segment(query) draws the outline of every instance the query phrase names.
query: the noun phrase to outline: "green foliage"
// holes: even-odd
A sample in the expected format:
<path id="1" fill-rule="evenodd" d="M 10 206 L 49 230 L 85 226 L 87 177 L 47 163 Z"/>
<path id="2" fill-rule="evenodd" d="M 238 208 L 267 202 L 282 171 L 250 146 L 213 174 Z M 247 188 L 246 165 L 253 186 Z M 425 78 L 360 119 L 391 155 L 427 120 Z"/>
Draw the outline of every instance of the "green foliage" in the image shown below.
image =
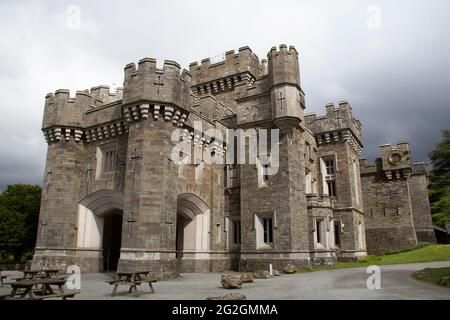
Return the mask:
<path id="1" fill-rule="evenodd" d="M 41 188 L 36 185 L 15 184 L 17 185 L 9 185 L 6 190 L 0 194 L 0 262 L 6 263 L 23 262 L 30 257 L 34 248 L 36 239 L 40 205 L 41 193 Z"/>
<path id="2" fill-rule="evenodd" d="M 412 276 L 418 280 L 420 280 L 430 282 L 434 284 L 439 284 L 442 278 L 445 277 L 450 277 L 450 268 L 427 268 L 420 271 L 414 272 Z M 450 288 L 450 284 L 445 287 Z"/>
<path id="3" fill-rule="evenodd" d="M 433 168 L 431 172 L 428 192 L 429 194 L 433 221 L 436 225 L 445 226 L 446 224 L 450 224 L 450 131 L 447 130 L 442 131 L 443 136 L 443 140 L 436 145 L 435 149 L 430 152 L 429 156 L 432 161 Z"/>
<path id="4" fill-rule="evenodd" d="M 450 261 L 450 245 L 421 245 L 412 250 L 393 253 L 381 256 L 373 256 L 361 257 L 360 260 L 353 262 L 336 262 L 334 265 L 328 266 L 329 265 L 313 266 L 311 271 L 316 271 L 336 269 L 347 268 L 353 268 L 364 267 L 372 265 L 382 265 L 401 264 L 414 263 L 438 261 Z M 300 272 L 305 272 L 305 270 L 300 270 Z"/>

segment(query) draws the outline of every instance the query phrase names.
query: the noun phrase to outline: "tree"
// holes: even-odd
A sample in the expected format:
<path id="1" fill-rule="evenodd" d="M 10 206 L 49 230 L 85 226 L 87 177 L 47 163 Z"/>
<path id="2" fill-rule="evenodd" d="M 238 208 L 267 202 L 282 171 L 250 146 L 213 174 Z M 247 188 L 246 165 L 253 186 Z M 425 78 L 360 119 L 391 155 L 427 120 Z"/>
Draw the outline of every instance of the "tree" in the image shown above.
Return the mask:
<path id="1" fill-rule="evenodd" d="M 429 156 L 432 162 L 433 169 L 431 171 L 429 189 L 429 194 L 433 220 L 436 225 L 445 226 L 446 224 L 450 224 L 450 130 L 442 130 L 443 140 L 436 145 L 435 149 L 430 152 Z"/>
<path id="2" fill-rule="evenodd" d="M 7 262 L 19 262 L 30 254 L 34 248 L 37 234 L 37 229 L 39 216 L 41 193 L 41 187 L 36 185 L 17 184 L 13 185 L 8 185 L 7 189 L 0 194 L 0 259 L 13 260 Z"/>
<path id="3" fill-rule="evenodd" d="M 6 262 L 16 262 L 20 260 L 23 252 L 26 233 L 25 221 L 25 217 L 21 214 L 14 211 L 9 210 L 4 207 L 0 207 L 0 257 L 1 261 Z"/>

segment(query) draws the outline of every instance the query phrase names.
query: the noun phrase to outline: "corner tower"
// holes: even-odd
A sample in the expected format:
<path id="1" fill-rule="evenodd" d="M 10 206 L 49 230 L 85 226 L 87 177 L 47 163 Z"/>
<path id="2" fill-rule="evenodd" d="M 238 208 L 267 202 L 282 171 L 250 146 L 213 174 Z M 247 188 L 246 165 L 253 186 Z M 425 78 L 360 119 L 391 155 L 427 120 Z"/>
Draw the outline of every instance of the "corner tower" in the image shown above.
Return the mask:
<path id="1" fill-rule="evenodd" d="M 319 162 L 319 194 L 331 199 L 334 204 L 333 220 L 327 225 L 327 229 L 334 230 L 335 246 L 338 259 L 347 260 L 352 260 L 366 255 L 366 241 L 365 237 L 363 203 L 361 188 L 359 158 L 362 147 L 362 130 L 360 121 L 353 116 L 352 109 L 348 101 L 341 101 L 336 108 L 331 102 L 325 106 L 326 115 L 318 117 L 313 113 L 305 115 L 305 122 L 314 134 L 317 142 Z"/>

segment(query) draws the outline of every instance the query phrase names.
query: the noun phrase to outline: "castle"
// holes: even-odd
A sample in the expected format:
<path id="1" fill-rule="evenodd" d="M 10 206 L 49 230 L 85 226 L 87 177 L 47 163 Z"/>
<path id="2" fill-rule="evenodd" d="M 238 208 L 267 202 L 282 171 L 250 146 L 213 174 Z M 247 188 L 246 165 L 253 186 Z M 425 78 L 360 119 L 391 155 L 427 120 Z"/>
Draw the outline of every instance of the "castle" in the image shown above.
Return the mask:
<path id="1" fill-rule="evenodd" d="M 42 129 L 48 145 L 37 242 L 33 263 L 35 267 L 51 266 L 61 268 L 74 264 L 86 271 L 145 269 L 162 278 L 171 278 L 182 272 L 237 270 L 250 271 L 272 266 L 280 269 L 288 263 L 303 266 L 315 263 L 332 263 L 338 259 L 353 260 L 372 252 L 377 253 L 412 248 L 419 242 L 435 242 L 426 190 L 426 168 L 424 164 L 411 164 L 409 144 L 402 142 L 396 147 L 383 144 L 381 158 L 372 166 L 360 157 L 363 144 L 361 123 L 353 115 L 349 103 L 326 104 L 326 115 L 305 114 L 305 95 L 301 88 L 298 53 L 293 46 L 280 45 L 271 49 L 266 59 L 260 60 L 248 47 L 226 52 L 222 59 L 213 63 L 208 59 L 190 64 L 188 72 L 173 61 L 165 61 L 162 69 L 157 68 L 156 59 L 146 58 L 125 66 L 124 86 L 113 93 L 105 85 L 78 92 L 71 98 L 68 90 L 59 90 L 46 96 Z M 201 159 L 188 163 L 172 161 L 173 148 L 180 141 L 188 141 L 195 148 L 220 159 L 232 153 L 236 147 L 224 140 L 214 139 L 195 131 L 195 123 L 200 123 L 204 130 L 214 129 L 223 132 L 230 129 L 241 129 L 241 133 L 253 129 L 280 130 L 276 142 L 278 161 L 276 174 L 268 174 L 274 155 L 267 151 L 268 164 L 257 158 L 255 163 L 207 163 Z M 174 132 L 181 132 L 181 138 L 173 138 Z"/>

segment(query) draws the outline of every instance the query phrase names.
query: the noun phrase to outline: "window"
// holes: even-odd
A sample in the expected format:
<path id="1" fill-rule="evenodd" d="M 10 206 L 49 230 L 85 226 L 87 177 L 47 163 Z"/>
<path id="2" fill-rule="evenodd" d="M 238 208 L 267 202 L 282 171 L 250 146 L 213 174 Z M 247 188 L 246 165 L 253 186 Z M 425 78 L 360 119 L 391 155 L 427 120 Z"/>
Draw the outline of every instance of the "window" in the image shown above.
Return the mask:
<path id="1" fill-rule="evenodd" d="M 236 221 L 232 221 L 232 243 L 235 244 L 241 244 L 241 221 L 235 220 Z"/>
<path id="2" fill-rule="evenodd" d="M 329 180 L 327 181 L 326 181 L 328 188 L 328 192 L 329 196 L 335 197 L 336 195 L 336 184 L 335 180 Z"/>
<path id="3" fill-rule="evenodd" d="M 335 247 L 340 247 L 341 245 L 341 222 L 339 221 L 335 221 L 334 224 L 334 233 L 335 243 Z"/>
<path id="4" fill-rule="evenodd" d="M 263 168 L 263 182 L 267 184 L 269 179 L 269 175 L 267 173 L 269 169 L 269 165 L 267 164 L 266 164 L 262 166 Z"/>
<path id="5" fill-rule="evenodd" d="M 273 216 L 265 216 L 259 217 L 255 215 L 255 222 L 257 242 L 257 248 L 264 248 L 271 247 L 273 243 L 274 235 L 274 223 Z"/>
<path id="6" fill-rule="evenodd" d="M 327 175 L 334 175 L 335 173 L 334 159 L 327 159 L 326 161 L 325 159 L 325 163 L 326 171 Z"/>
<path id="7" fill-rule="evenodd" d="M 315 247 L 321 249 L 327 248 L 328 246 L 328 231 L 329 223 L 328 218 L 316 218 L 314 221 L 314 237 Z"/>
<path id="8" fill-rule="evenodd" d="M 311 148 L 309 143 L 307 141 L 305 144 L 305 160 L 307 161 L 311 159 Z"/>
<path id="9" fill-rule="evenodd" d="M 262 219 L 263 229 L 263 241 L 265 244 L 269 244 L 273 243 L 273 223 L 272 218 L 264 218 Z"/>
<path id="10" fill-rule="evenodd" d="M 316 242 L 318 243 L 322 243 L 322 226 L 323 220 L 321 219 L 316 219 Z"/>
<path id="11" fill-rule="evenodd" d="M 332 197 L 337 197 L 337 192 L 336 171 L 337 173 L 336 166 L 335 156 L 330 156 L 320 160 L 320 168 L 322 175 L 323 193 Z"/>
<path id="12" fill-rule="evenodd" d="M 116 150 L 105 150 L 103 154 L 104 155 L 103 160 L 103 172 L 111 172 L 115 171 Z"/>

